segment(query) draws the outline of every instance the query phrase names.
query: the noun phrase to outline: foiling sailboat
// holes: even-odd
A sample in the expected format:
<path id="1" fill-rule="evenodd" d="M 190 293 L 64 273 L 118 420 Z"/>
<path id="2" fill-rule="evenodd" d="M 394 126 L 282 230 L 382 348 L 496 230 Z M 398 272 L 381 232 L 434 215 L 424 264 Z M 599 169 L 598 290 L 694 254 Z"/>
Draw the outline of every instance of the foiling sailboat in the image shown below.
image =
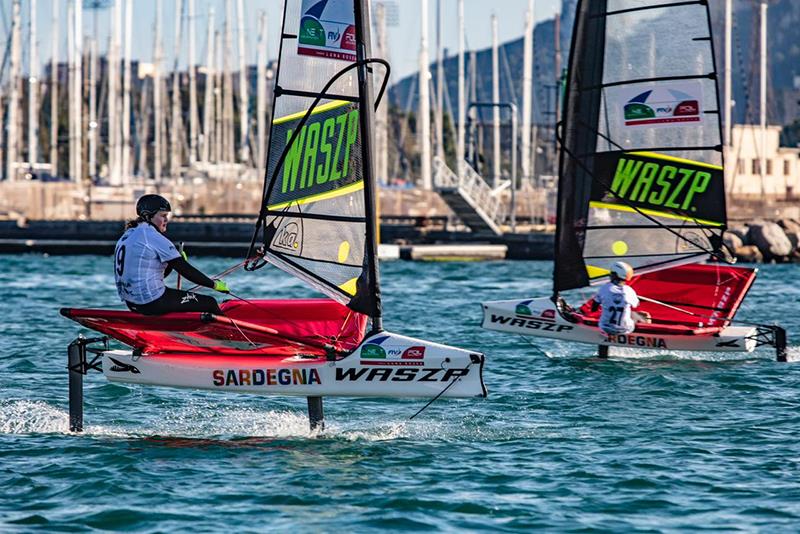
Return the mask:
<path id="1" fill-rule="evenodd" d="M 751 351 L 764 344 L 775 348 L 778 360 L 786 361 L 786 332 L 779 326 L 737 322 L 734 317 L 756 277 L 756 269 L 732 266 L 726 260 L 722 236 L 727 223 L 717 75 L 708 3 L 626 0 L 581 0 L 576 12 L 565 97 L 563 122 L 559 125 L 560 163 L 553 296 L 482 303 L 484 329 L 598 345 L 601 356 L 607 356 L 609 346 L 666 351 Z M 593 311 L 588 301 L 575 310 L 568 305 L 565 292 L 607 281 L 611 264 L 621 259 L 633 266 L 637 275 L 630 283 L 643 301 L 639 309 L 650 314 L 652 322 L 640 322 L 631 334 L 607 335 L 598 328 L 599 311 Z"/>
<path id="2" fill-rule="evenodd" d="M 323 421 L 322 396 L 423 397 L 474 397 L 487 395 L 482 376 L 484 354 L 390 333 L 383 329 L 376 235 L 376 183 L 373 167 L 373 66 L 383 64 L 388 78 L 388 63 L 371 57 L 368 0 L 286 0 L 285 5 L 263 203 L 245 269 L 253 272 L 269 263 L 305 281 L 330 298 L 278 300 L 232 300 L 222 303 L 223 315 L 182 313 L 151 317 L 120 310 L 61 309 L 64 316 L 130 346 L 131 350 L 109 350 L 107 337 L 77 339 L 69 345 L 70 403 L 70 429 L 80 432 L 83 424 L 82 377 L 92 369 L 101 371 L 110 381 L 269 395 L 307 396 L 311 427 L 318 427 Z"/>

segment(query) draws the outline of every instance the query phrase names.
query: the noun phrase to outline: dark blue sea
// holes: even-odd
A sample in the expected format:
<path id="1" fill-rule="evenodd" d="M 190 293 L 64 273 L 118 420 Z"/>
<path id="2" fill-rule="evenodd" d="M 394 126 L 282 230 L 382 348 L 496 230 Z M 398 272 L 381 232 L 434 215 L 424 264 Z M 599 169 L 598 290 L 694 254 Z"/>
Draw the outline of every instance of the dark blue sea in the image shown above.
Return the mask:
<path id="1" fill-rule="evenodd" d="M 259 532 L 510 531 L 800 531 L 800 363 L 776 363 L 770 349 L 733 357 L 627 351 L 604 362 L 593 357 L 594 347 L 544 342 L 533 345 L 523 338 L 480 330 L 480 301 L 546 295 L 550 287 L 550 262 L 439 263 L 383 262 L 382 267 L 386 329 L 399 333 L 483 351 L 487 356 L 485 379 L 490 392 L 487 399 L 437 401 L 413 421 L 407 420 L 425 401 L 382 399 L 326 399 L 327 428 L 320 435 L 309 432 L 303 398 L 272 398 L 111 384 L 96 372 L 86 378 L 86 432 L 78 435 L 68 432 L 66 346 L 82 329 L 58 314 L 59 307 L 116 306 L 111 257 L 18 255 L 0 257 L 0 532 L 127 531 Z M 779 321 L 789 330 L 790 358 L 800 360 L 800 265 L 764 265 L 739 318 L 768 323 Z M 246 298 L 316 296 L 299 282 L 271 267 L 254 273 L 238 273 L 227 278 L 233 291 Z M 195 263 L 209 274 L 225 270 L 233 260 L 203 257 Z"/>

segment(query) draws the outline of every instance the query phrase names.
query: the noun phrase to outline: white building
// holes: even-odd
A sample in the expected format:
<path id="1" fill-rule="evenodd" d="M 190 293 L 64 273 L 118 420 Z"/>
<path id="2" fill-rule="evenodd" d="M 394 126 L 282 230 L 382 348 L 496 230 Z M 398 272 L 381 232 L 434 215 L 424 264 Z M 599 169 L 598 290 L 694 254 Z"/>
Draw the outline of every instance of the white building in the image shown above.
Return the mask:
<path id="1" fill-rule="evenodd" d="M 759 125 L 737 124 L 733 126 L 731 151 L 727 154 L 726 177 L 726 189 L 731 198 L 749 199 L 800 200 L 800 148 L 779 147 L 780 126 L 768 126 L 764 137 Z M 763 174 L 761 167 L 763 145 L 765 168 Z"/>

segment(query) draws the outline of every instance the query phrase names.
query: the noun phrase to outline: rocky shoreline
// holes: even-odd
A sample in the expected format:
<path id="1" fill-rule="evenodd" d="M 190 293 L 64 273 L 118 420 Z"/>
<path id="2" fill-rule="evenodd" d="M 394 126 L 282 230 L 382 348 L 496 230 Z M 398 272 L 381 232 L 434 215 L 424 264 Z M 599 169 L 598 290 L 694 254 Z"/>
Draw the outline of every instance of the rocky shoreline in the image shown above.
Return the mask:
<path id="1" fill-rule="evenodd" d="M 800 263 L 800 219 L 781 219 L 775 222 L 759 220 L 744 225 L 734 226 L 728 229 L 723 236 L 723 241 L 739 261 L 753 263 L 782 263 L 791 262 Z"/>

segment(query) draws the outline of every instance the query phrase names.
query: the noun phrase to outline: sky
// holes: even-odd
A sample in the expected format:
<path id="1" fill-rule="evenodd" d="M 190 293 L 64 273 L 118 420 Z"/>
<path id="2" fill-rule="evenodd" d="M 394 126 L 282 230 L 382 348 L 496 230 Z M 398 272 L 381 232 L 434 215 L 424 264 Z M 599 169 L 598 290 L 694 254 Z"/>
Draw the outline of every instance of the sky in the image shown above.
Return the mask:
<path id="1" fill-rule="evenodd" d="M 491 46 L 491 33 L 490 20 L 492 14 L 497 15 L 499 39 L 501 43 L 519 38 L 523 35 L 525 16 L 529 0 L 465 0 L 465 16 L 467 49 L 481 49 Z M 382 0 L 396 6 L 396 25 L 389 28 L 389 47 L 394 81 L 417 71 L 419 49 L 421 0 Z M 243 0 L 245 13 L 246 43 L 246 57 L 249 64 L 255 63 L 259 15 L 263 11 L 267 16 L 269 58 L 276 58 L 278 51 L 278 37 L 280 30 L 283 0 Z M 53 13 L 57 10 L 60 18 L 59 45 L 61 62 L 66 60 L 66 17 L 68 0 L 36 0 L 39 63 L 43 65 L 50 62 L 53 34 Z M 156 5 L 156 0 L 135 0 L 133 6 L 132 50 L 134 58 L 146 62 L 152 62 Z M 431 62 L 435 59 L 437 1 L 441 1 L 443 14 L 443 46 L 454 54 L 457 49 L 457 0 L 429 0 L 429 41 Z M 196 51 L 198 63 L 205 59 L 207 17 L 210 9 L 214 7 L 217 27 L 221 32 L 226 0 L 195 0 L 196 33 L 197 37 Z M 101 55 L 108 49 L 111 8 L 93 10 L 84 8 L 83 13 L 84 36 L 97 39 Z M 179 0 L 161 0 L 163 8 L 162 27 L 165 67 L 173 64 L 175 56 L 174 32 Z M 0 0 L 0 48 L 4 49 L 10 30 L 12 0 Z M 553 18 L 560 4 L 559 0 L 534 0 L 534 15 L 537 22 Z M 28 73 L 28 25 L 31 0 L 22 0 L 23 70 Z M 186 29 L 178 60 L 185 68 L 186 60 Z M 84 6 L 94 3 L 112 4 L 114 0 L 84 0 Z M 235 19 L 237 0 L 231 0 Z"/>

